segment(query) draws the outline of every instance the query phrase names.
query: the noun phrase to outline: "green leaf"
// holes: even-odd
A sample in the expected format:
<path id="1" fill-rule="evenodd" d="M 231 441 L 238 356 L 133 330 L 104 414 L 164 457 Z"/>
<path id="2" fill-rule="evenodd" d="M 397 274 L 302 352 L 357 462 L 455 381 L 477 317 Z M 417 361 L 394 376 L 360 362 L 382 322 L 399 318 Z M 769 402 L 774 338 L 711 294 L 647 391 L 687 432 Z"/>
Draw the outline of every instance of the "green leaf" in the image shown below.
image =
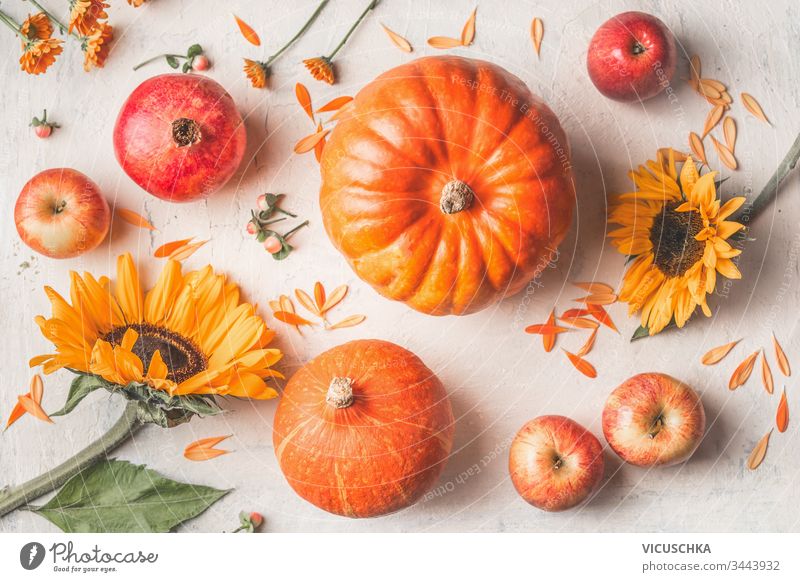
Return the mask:
<path id="1" fill-rule="evenodd" d="M 171 428 L 189 421 L 194 415 L 209 416 L 221 413 L 222 409 L 218 406 L 211 396 L 170 396 L 167 391 L 151 389 L 147 384 L 131 383 L 121 388 L 127 399 L 140 402 L 139 413 L 139 419 L 143 422 L 156 424 L 164 428 Z"/>
<path id="2" fill-rule="evenodd" d="M 180 524 L 200 514 L 230 491 L 204 486 L 182 483 L 169 479 L 146 467 L 115 459 L 109 459 L 95 464 L 71 478 L 48 503 L 32 510 L 67 533 L 168 532 Z"/>
<path id="3" fill-rule="evenodd" d="M 289 256 L 294 247 L 287 242 L 282 236 L 277 236 L 282 245 L 281 250 L 271 255 L 276 260 L 283 260 Z"/>
<path id="4" fill-rule="evenodd" d="M 114 385 L 110 384 L 103 379 L 97 376 L 89 374 L 80 374 L 72 381 L 66 402 L 63 407 L 56 412 L 50 414 L 50 416 L 62 416 L 71 412 L 87 395 L 96 390 L 101 388 L 112 389 Z"/>
<path id="5" fill-rule="evenodd" d="M 182 71 L 183 73 L 187 73 L 192 70 L 191 62 L 190 61 L 186 61 L 183 65 L 182 67 Z"/>
<path id="6" fill-rule="evenodd" d="M 191 58 L 201 54 L 203 53 L 203 50 L 200 44 L 195 44 L 191 46 L 190 46 L 187 52 L 187 57 L 191 59 Z"/>
<path id="7" fill-rule="evenodd" d="M 176 69 L 179 67 L 179 63 L 177 59 L 173 56 L 167 54 L 166 59 L 166 60 L 170 67 L 174 68 L 172 69 Z"/>
<path id="8" fill-rule="evenodd" d="M 630 342 L 646 337 L 649 337 L 649 328 L 643 326 L 639 326 L 632 336 Z"/>

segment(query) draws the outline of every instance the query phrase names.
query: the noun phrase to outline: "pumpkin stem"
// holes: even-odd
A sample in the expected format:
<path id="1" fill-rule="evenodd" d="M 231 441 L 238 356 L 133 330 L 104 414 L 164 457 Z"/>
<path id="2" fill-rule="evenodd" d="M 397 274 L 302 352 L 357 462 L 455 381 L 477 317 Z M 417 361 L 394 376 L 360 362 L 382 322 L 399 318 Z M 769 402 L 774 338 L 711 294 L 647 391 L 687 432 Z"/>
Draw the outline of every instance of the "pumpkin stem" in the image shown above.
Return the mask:
<path id="1" fill-rule="evenodd" d="M 337 409 L 341 408 L 345 408 L 351 405 L 354 399 L 352 386 L 353 380 L 347 377 L 334 377 L 329 386 L 326 397 L 326 402 Z"/>
<path id="2" fill-rule="evenodd" d="M 177 147 L 184 147 L 193 145 L 197 143 L 201 140 L 201 133 L 199 124 L 193 120 L 188 118 L 178 118 L 172 122 L 172 137 Z"/>
<path id="3" fill-rule="evenodd" d="M 446 214 L 454 214 L 466 209 L 470 208 L 474 200 L 475 194 L 473 190 L 465 183 L 457 179 L 453 179 L 444 186 L 441 193 L 440 204 L 441 211 Z"/>

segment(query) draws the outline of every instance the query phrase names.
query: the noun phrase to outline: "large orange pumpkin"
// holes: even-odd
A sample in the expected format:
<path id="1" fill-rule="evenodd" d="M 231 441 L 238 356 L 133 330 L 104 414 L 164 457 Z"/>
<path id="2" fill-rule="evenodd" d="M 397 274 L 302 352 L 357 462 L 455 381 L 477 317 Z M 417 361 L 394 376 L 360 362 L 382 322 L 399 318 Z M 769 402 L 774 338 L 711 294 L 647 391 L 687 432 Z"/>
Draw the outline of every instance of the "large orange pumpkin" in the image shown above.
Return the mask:
<path id="1" fill-rule="evenodd" d="M 447 395 L 439 379 L 412 353 L 392 343 L 376 340 L 360 340 L 344 344 L 325 352 L 302 367 L 288 383 L 276 413 L 273 432 L 274 449 L 281 469 L 292 488 L 303 498 L 328 512 L 349 517 L 372 517 L 400 510 L 416 502 L 437 480 L 451 451 L 454 419 Z"/>
<path id="2" fill-rule="evenodd" d="M 423 58 L 387 71 L 361 90 L 331 134 L 321 161 L 322 184 L 320 200 L 325 227 L 334 245 L 343 253 L 357 274 L 387 298 L 403 301 L 416 310 L 435 315 L 473 313 L 511 294 L 517 293 L 546 266 L 569 228 L 575 199 L 566 137 L 554 113 L 515 76 L 495 64 L 452 56 Z"/>

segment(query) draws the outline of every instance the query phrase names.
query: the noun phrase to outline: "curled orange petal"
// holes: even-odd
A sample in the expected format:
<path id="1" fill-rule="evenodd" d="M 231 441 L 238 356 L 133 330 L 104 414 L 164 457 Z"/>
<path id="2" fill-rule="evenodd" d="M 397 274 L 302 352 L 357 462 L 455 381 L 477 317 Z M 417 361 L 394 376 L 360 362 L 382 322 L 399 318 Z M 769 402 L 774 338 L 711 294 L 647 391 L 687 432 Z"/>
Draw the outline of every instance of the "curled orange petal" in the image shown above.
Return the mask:
<path id="1" fill-rule="evenodd" d="M 238 17 L 239 16 L 234 15 L 235 20 L 243 37 L 250 43 L 256 46 L 260 46 L 261 42 L 259 36 L 251 26 Z"/>
<path id="2" fill-rule="evenodd" d="M 131 225 L 141 228 L 153 231 L 157 230 L 148 220 L 136 212 L 123 208 L 116 207 L 115 210 L 116 215 L 122 220 Z"/>
<path id="3" fill-rule="evenodd" d="M 211 437 L 200 439 L 189 444 L 185 449 L 183 454 L 186 459 L 194 461 L 202 461 L 211 459 L 228 453 L 231 451 L 213 448 L 218 444 L 224 440 L 228 439 L 231 435 L 225 435 L 223 436 Z"/>
<path id="4" fill-rule="evenodd" d="M 171 241 L 166 243 L 158 247 L 154 252 L 154 258 L 164 258 L 168 257 L 181 247 L 183 247 L 192 241 L 194 237 L 173 241 Z"/>
<path id="5" fill-rule="evenodd" d="M 26 412 L 38 419 L 53 424 L 52 420 L 43 409 L 39 403 L 35 402 L 30 395 L 23 395 L 18 397 L 19 402 Z"/>

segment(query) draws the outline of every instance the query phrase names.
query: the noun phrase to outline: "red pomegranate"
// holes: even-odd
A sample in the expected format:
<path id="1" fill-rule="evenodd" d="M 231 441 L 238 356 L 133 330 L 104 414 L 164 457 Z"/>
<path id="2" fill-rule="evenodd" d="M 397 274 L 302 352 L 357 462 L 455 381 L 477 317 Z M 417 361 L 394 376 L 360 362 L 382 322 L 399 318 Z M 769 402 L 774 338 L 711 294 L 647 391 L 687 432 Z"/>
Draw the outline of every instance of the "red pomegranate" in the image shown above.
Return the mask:
<path id="1" fill-rule="evenodd" d="M 136 88 L 123 105 L 114 128 L 114 147 L 117 160 L 129 177 L 150 194 L 172 202 L 188 202 L 207 196 L 222 187 L 236 171 L 242 160 L 246 145 L 246 133 L 242 118 L 232 98 L 220 84 L 204 76 L 188 74 L 164 74 L 146 80 Z"/>

